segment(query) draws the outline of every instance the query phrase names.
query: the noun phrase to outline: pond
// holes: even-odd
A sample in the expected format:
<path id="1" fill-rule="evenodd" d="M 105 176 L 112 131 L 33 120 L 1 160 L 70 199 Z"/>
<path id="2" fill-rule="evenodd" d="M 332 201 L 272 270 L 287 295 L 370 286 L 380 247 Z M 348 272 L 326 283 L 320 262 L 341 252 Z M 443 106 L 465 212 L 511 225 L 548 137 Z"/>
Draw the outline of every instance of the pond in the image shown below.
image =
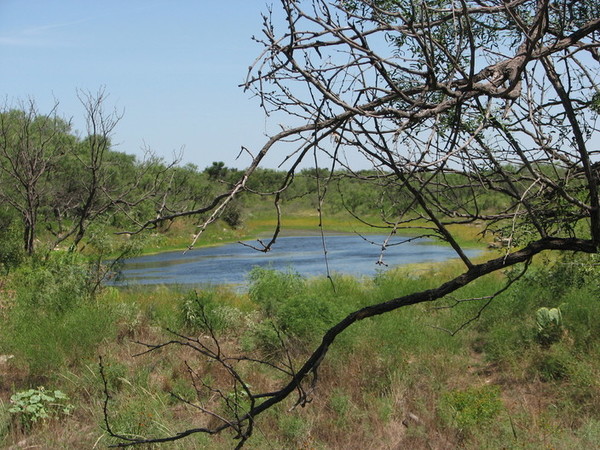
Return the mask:
<path id="1" fill-rule="evenodd" d="M 223 284 L 244 285 L 249 271 L 256 266 L 273 268 L 279 270 L 293 270 L 305 276 L 323 276 L 327 274 L 327 269 L 322 238 L 318 236 L 304 236 L 300 237 L 280 237 L 269 253 L 258 252 L 239 243 L 193 249 L 187 252 L 168 252 L 134 258 L 126 260 L 119 285 L 148 284 L 211 285 Z M 435 245 L 424 239 L 405 242 L 401 245 L 389 246 L 384 253 L 384 261 L 387 266 L 377 264 L 381 253 L 381 244 L 388 237 L 383 235 L 362 237 L 355 235 L 325 236 L 325 246 L 327 250 L 327 262 L 330 273 L 339 273 L 357 276 L 373 276 L 378 272 L 397 265 L 427 262 L 438 262 L 457 257 L 449 246 Z M 395 235 L 389 243 L 396 244 L 408 240 Z M 468 256 L 475 256 L 479 250 L 468 250 Z M 255 246 L 255 240 L 246 242 Z"/>

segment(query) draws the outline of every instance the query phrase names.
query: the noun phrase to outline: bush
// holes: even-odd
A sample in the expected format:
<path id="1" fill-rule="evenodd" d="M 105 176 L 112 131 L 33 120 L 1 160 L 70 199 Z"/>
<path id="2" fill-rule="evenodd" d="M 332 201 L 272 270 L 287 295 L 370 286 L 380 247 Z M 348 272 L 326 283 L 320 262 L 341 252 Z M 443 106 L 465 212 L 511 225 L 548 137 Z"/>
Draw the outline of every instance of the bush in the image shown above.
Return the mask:
<path id="1" fill-rule="evenodd" d="M 335 302 L 335 297 L 330 296 L 331 287 L 327 285 L 325 290 L 322 285 L 309 287 L 306 281 L 299 274 L 292 272 L 283 272 L 255 267 L 250 274 L 251 285 L 249 291 L 250 298 L 259 305 L 263 315 L 271 321 L 270 326 L 261 328 L 264 335 L 270 338 L 277 338 L 274 328 L 283 332 L 287 337 L 307 343 L 335 322 L 337 316 L 345 309 Z"/>
<path id="2" fill-rule="evenodd" d="M 15 300 L 16 304 L 36 311 L 36 315 L 41 314 L 60 314 L 72 308 L 77 304 L 89 300 L 90 289 L 88 267 L 81 255 L 73 253 L 61 252 L 55 252 L 46 260 L 33 259 L 26 266 L 22 266 L 14 275 L 12 283 L 16 292 Z"/>
<path id="3" fill-rule="evenodd" d="M 15 308 L 10 312 L 9 322 L 0 333 L 1 340 L 0 351 L 16 355 L 13 362 L 28 365 L 30 376 L 37 377 L 48 377 L 56 371 L 63 369 L 65 365 L 72 366 L 83 363 L 86 359 L 94 356 L 98 346 L 103 339 L 110 339 L 114 331 L 114 323 L 112 311 L 102 305 L 88 304 L 81 304 L 74 307 L 60 315 L 49 315 L 39 314 L 32 308 Z"/>
<path id="4" fill-rule="evenodd" d="M 7 273 L 21 264 L 25 255 L 21 238 L 16 222 L 12 216 L 5 212 L 0 210 L 0 272 Z"/>
<path id="5" fill-rule="evenodd" d="M 243 225 L 243 215 L 240 206 L 234 204 L 230 204 L 232 205 L 228 205 L 221 217 L 224 222 L 232 228 L 236 229 Z"/>
<path id="6" fill-rule="evenodd" d="M 216 332 L 231 328 L 240 323 L 242 318 L 242 313 L 237 308 L 219 303 L 216 290 L 206 290 L 202 291 L 191 291 L 182 299 L 181 310 L 182 321 L 186 329 L 208 331 L 209 329 Z"/>
<path id="7" fill-rule="evenodd" d="M 298 273 L 291 271 L 284 272 L 259 267 L 255 267 L 250 272 L 248 276 L 250 283 L 249 292 L 249 296 L 251 300 L 260 306 L 262 311 L 269 317 L 276 315 L 278 310 L 286 299 L 303 293 L 306 289 L 304 280 Z"/>
<path id="8" fill-rule="evenodd" d="M 499 413 L 504 408 L 500 399 L 500 387 L 487 385 L 485 386 L 468 388 L 464 390 L 457 390 L 446 393 L 442 399 L 442 408 L 450 412 L 450 420 L 454 426 L 458 428 L 461 433 L 469 433 L 477 429 L 490 423 Z"/>
<path id="9" fill-rule="evenodd" d="M 289 336 L 292 336 L 302 341 L 307 342 L 311 340 L 334 323 L 336 315 L 332 304 L 320 298 L 313 295 L 301 295 L 292 297 L 283 301 L 276 317 L 277 322 L 282 331 Z"/>

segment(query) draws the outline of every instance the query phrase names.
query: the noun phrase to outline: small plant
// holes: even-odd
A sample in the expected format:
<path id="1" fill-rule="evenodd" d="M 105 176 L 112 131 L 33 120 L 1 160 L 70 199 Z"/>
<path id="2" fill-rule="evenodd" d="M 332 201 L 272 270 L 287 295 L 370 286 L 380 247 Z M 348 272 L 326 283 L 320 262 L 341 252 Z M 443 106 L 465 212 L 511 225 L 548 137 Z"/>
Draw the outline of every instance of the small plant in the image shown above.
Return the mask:
<path id="1" fill-rule="evenodd" d="M 537 337 L 539 342 L 544 345 L 549 345 L 559 341 L 563 333 L 562 318 L 560 308 L 549 308 L 543 307 L 538 309 L 536 313 L 537 333 Z"/>
<path id="2" fill-rule="evenodd" d="M 541 380 L 546 382 L 556 380 L 561 380 L 567 378 L 569 375 L 569 365 L 565 358 L 560 355 L 555 355 L 551 354 L 549 355 L 545 355 L 537 364 L 537 369 L 540 376 Z"/>
<path id="3" fill-rule="evenodd" d="M 344 426 L 351 406 L 351 398 L 348 394 L 336 389 L 333 394 L 329 400 L 329 406 L 336 415 L 337 416 L 335 421 L 338 426 Z"/>
<path id="4" fill-rule="evenodd" d="M 469 388 L 465 390 L 458 390 L 452 391 L 444 395 L 443 400 L 443 405 L 450 410 L 451 416 L 451 420 L 461 433 L 468 433 L 489 423 L 495 418 L 502 409 L 502 403 L 500 397 L 500 389 L 496 386 L 482 386 Z"/>
<path id="5" fill-rule="evenodd" d="M 238 326 L 242 319 L 242 313 L 236 308 L 226 305 L 219 304 L 216 291 L 208 290 L 199 292 L 192 290 L 183 298 L 180 309 L 182 320 L 185 327 L 192 330 L 208 330 L 219 331 Z"/>
<path id="6" fill-rule="evenodd" d="M 22 425 L 26 428 L 30 428 L 37 421 L 60 415 L 68 415 L 73 411 L 74 406 L 68 402 L 69 397 L 60 390 L 48 391 L 42 386 L 34 389 L 18 392 L 11 396 L 11 402 L 12 406 L 8 409 L 9 412 L 19 417 Z"/>

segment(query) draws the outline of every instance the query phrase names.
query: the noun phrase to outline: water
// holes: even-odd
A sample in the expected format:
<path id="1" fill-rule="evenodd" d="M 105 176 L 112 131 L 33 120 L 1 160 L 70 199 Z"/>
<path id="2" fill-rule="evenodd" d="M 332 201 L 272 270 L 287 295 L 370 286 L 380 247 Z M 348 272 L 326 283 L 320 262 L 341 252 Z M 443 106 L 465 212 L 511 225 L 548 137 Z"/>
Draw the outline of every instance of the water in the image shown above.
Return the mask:
<path id="1" fill-rule="evenodd" d="M 280 270 L 293 270 L 305 276 L 327 275 L 327 271 L 322 240 L 320 236 L 281 237 L 269 253 L 262 253 L 237 243 L 214 247 L 193 249 L 185 253 L 178 251 L 144 256 L 127 260 L 124 267 L 122 280 L 117 284 L 173 284 L 188 285 L 225 284 L 244 285 L 248 272 L 255 266 L 268 267 Z M 457 257 L 450 247 L 430 244 L 425 240 L 414 241 L 388 247 L 384 253 L 384 261 L 388 266 L 377 265 L 381 252 L 381 244 L 388 236 L 367 236 L 368 241 L 356 235 L 345 235 L 341 236 L 326 236 L 325 241 L 330 273 L 340 273 L 358 276 L 371 276 L 382 270 L 398 265 L 425 262 L 438 262 Z M 407 239 L 395 236 L 390 242 L 396 244 Z M 466 252 L 470 256 L 477 254 L 478 250 L 471 250 Z M 257 243 L 248 240 L 249 245 Z"/>

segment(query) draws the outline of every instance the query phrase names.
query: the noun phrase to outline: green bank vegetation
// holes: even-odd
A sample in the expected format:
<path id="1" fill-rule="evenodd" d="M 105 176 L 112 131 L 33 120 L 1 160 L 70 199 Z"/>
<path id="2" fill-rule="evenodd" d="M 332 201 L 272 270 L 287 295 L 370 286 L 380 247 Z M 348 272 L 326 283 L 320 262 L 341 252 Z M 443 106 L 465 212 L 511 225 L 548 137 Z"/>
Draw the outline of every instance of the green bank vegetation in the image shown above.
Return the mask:
<path id="1" fill-rule="evenodd" d="M 385 446 L 492 448 L 593 448 L 600 438 L 600 343 L 598 270 L 594 256 L 548 260 L 541 256 L 524 276 L 488 304 L 487 293 L 503 288 L 510 273 L 477 281 L 441 303 L 412 307 L 357 323 L 336 342 L 321 369 L 318 383 L 308 406 L 295 408 L 292 400 L 272 409 L 262 418 L 248 448 L 368 448 Z M 0 442 L 3 447 L 86 448 L 114 443 L 104 431 L 105 386 L 109 393 L 108 414 L 114 431 L 130 436 L 160 436 L 203 424 L 200 413 L 175 397 L 204 404 L 216 411 L 227 406 L 219 396 L 197 398 L 189 370 L 214 389 L 231 390 L 222 380 L 222 370 L 187 347 L 169 347 L 152 354 L 131 357 L 146 350 L 135 341 L 161 343 L 173 337 L 167 329 L 204 339 L 210 331 L 219 336 L 223 352 L 265 359 L 286 357 L 299 362 L 316 345 L 323 331 L 355 309 L 406 293 L 435 286 L 438 279 L 459 271 L 459 265 L 445 264 L 399 268 L 367 280 L 344 277 L 305 279 L 294 273 L 254 269 L 247 294 L 220 287 L 199 292 L 166 287 L 93 290 L 88 261 L 74 254 L 55 252 L 44 262 L 29 260 L 2 280 L 0 319 Z M 232 433 L 215 437 L 198 436 L 166 448 L 232 448 Z M 281 376 L 265 367 L 244 374 L 253 386 L 269 387 L 281 381 Z M 98 356 L 102 357 L 106 387 L 100 375 Z"/>

